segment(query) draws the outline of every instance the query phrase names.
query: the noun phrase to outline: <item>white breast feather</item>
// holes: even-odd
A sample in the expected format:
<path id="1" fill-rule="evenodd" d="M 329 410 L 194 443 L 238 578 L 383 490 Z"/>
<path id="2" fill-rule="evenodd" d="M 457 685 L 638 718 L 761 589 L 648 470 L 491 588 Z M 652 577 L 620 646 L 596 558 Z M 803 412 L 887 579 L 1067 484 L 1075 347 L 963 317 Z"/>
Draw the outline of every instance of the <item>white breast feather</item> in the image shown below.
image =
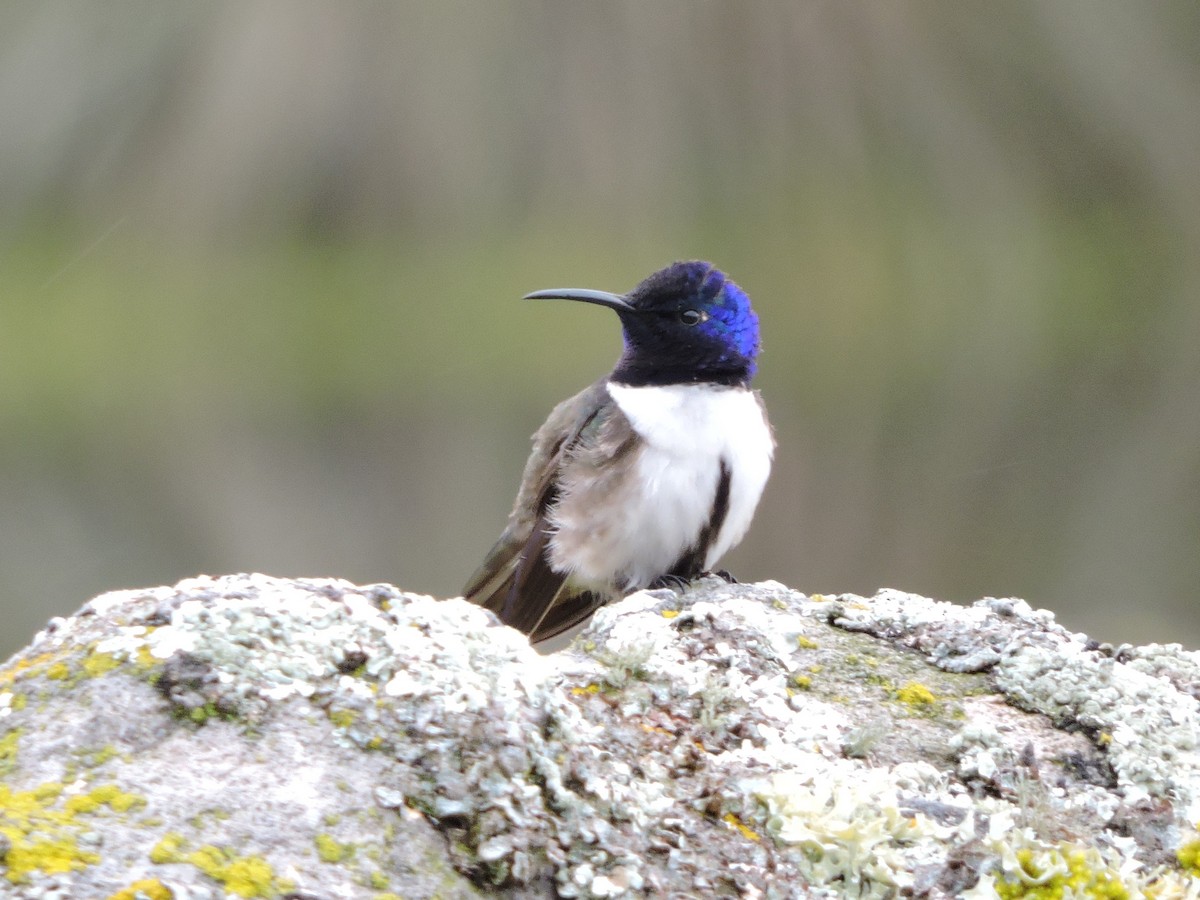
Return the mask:
<path id="1" fill-rule="evenodd" d="M 741 540 L 749 526 L 769 474 L 773 452 L 773 439 L 755 395 L 747 389 L 709 385 L 628 386 L 610 383 L 608 391 L 646 445 L 634 458 L 640 490 L 622 499 L 624 517 L 620 527 L 595 531 L 584 558 L 573 560 L 571 568 L 585 580 L 604 581 L 620 572 L 626 589 L 643 587 L 659 576 L 693 545 L 711 516 L 722 459 L 731 471 L 731 489 L 726 517 L 708 552 L 704 568 L 712 569 L 721 556 Z"/>

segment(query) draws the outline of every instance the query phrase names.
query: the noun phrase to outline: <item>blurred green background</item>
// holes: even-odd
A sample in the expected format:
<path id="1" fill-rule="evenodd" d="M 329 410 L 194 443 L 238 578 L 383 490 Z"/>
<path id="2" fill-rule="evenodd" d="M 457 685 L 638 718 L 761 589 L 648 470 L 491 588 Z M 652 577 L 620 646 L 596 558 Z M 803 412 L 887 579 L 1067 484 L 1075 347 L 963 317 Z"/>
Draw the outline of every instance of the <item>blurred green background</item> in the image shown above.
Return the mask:
<path id="1" fill-rule="evenodd" d="M 622 291 L 673 258 L 710 258 L 753 296 L 765 333 L 759 380 L 780 440 L 775 472 L 751 535 L 727 563 L 744 580 L 774 578 L 808 592 L 872 591 L 885 584 L 955 601 L 1017 594 L 1104 641 L 1200 640 L 1200 3 L 1099 0 L 874 3 L 618 2 L 603 3 L 59 2 L 5 2 L 0 19 L 0 658 L 23 644 L 50 615 L 69 613 L 98 592 L 242 570 L 380 581 L 438 595 L 455 594 L 502 528 L 532 433 L 553 404 L 607 371 L 620 349 L 617 320 L 604 310 L 519 302 L 528 290 L 571 285 Z"/>

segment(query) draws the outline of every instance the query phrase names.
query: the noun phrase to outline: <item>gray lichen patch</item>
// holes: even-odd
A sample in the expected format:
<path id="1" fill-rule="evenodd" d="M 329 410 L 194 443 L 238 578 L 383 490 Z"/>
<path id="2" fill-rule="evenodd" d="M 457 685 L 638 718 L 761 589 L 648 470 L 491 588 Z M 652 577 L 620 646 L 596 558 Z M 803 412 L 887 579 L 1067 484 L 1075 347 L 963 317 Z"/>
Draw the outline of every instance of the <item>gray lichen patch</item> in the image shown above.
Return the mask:
<path id="1" fill-rule="evenodd" d="M 775 584 L 733 585 L 706 579 L 685 592 L 643 592 L 601 611 L 570 648 L 545 657 L 477 606 L 402 593 L 391 586 L 245 575 L 104 595 L 50 628 L 0 672 L 0 851 L 5 867 L 0 896 L 118 896 L 132 884 L 158 885 L 189 898 L 285 895 L 333 897 L 734 895 L 779 897 L 1020 896 L 1025 887 L 1061 885 L 1080 894 L 1198 896 L 1190 870 L 1194 829 L 1194 660 L 1183 651 L 1126 648 L 1109 655 L 1019 601 L 987 600 L 966 609 L 894 591 L 874 597 L 808 597 Z M 104 825 L 50 834 L 67 809 Z M 66 835 L 76 849 L 53 849 Z"/>
<path id="2" fill-rule="evenodd" d="M 1047 637 L 1030 636 L 1013 644 L 996 669 L 996 682 L 1009 698 L 1024 708 L 1045 713 L 1056 720 L 1088 729 L 1105 749 L 1123 799 L 1132 804 L 1151 799 L 1169 799 L 1186 821 L 1200 822 L 1200 710 L 1194 697 L 1180 691 L 1171 680 L 1119 661 L 1079 639 L 1056 635 Z"/>

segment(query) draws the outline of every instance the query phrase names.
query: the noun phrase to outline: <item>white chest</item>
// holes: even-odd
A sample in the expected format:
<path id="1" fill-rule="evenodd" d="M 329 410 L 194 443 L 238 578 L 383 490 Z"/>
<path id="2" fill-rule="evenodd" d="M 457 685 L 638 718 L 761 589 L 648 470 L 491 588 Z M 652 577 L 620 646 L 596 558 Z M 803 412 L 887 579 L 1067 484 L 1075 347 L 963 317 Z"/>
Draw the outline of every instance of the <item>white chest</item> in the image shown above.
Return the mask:
<path id="1" fill-rule="evenodd" d="M 726 517 L 705 558 L 705 569 L 712 569 L 720 557 L 745 536 L 770 471 L 774 442 L 756 395 L 747 389 L 700 385 L 679 385 L 635 387 L 609 383 L 609 393 L 645 444 L 632 460 L 634 471 L 627 491 L 612 508 L 620 510 L 621 522 L 593 523 L 586 552 L 576 556 L 573 567 L 585 580 L 604 580 L 616 574 L 625 588 L 642 587 L 661 575 L 687 550 L 694 546 L 711 516 L 722 464 L 730 471 L 730 491 Z"/>

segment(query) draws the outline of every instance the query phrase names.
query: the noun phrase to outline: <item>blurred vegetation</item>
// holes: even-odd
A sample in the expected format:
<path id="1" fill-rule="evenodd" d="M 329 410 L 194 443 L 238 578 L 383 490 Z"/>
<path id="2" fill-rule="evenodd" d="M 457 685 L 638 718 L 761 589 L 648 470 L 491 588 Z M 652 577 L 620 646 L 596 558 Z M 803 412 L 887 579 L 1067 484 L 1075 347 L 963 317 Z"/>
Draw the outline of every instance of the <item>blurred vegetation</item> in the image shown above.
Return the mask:
<path id="1" fill-rule="evenodd" d="M 617 323 L 603 311 L 519 302 L 530 289 L 571 285 L 623 291 L 672 258 L 711 258 L 747 288 L 762 316 L 765 351 L 759 375 L 781 446 L 756 527 L 728 564 L 743 579 L 777 578 L 805 591 L 871 591 L 884 584 L 963 602 L 985 595 L 1021 595 L 1103 640 L 1200 640 L 1200 41 L 1200 7 L 1191 2 L 847 3 L 256 3 L 7 3 L 0 12 L 0 657 L 21 645 L 51 614 L 67 614 L 96 592 L 237 569 L 386 581 L 441 595 L 455 594 L 503 524 L 532 432 L 552 404 L 607 371 L 620 347 Z"/>

